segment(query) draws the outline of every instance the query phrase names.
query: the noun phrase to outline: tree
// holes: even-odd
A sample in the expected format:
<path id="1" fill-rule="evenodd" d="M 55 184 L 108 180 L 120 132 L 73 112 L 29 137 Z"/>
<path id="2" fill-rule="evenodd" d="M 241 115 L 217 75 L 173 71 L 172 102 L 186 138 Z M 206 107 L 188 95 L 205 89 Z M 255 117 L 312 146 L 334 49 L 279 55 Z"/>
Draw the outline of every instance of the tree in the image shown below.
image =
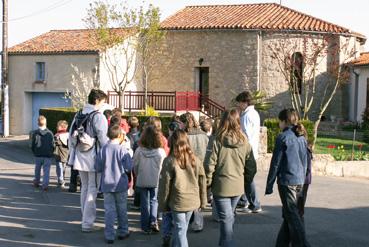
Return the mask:
<path id="1" fill-rule="evenodd" d="M 355 51 L 350 45 L 349 38 L 344 38 L 342 42 L 337 35 L 322 35 L 318 36 L 308 35 L 302 35 L 296 36 L 286 34 L 276 42 L 272 42 L 268 46 L 272 58 L 276 63 L 286 82 L 289 86 L 289 93 L 292 106 L 298 113 L 301 119 L 309 119 L 314 121 L 314 138 L 312 141 L 314 147 L 316 141 L 318 129 L 321 119 L 328 107 L 331 103 L 339 87 L 343 85 L 349 80 L 350 74 L 347 64 L 355 55 Z M 313 114 L 313 109 L 317 109 L 317 114 Z"/>
<path id="2" fill-rule="evenodd" d="M 146 82 L 142 84 L 147 92 L 147 82 L 150 72 L 150 66 L 153 55 L 159 46 L 157 44 L 164 36 L 164 32 L 160 30 L 160 13 L 159 9 L 150 4 L 146 8 L 144 3 L 138 8 L 130 8 L 127 3 L 118 6 L 107 1 L 100 0 L 91 4 L 87 12 L 87 16 L 84 20 L 88 28 L 92 30 L 91 42 L 98 46 L 101 53 L 102 62 L 107 70 L 112 88 L 120 96 L 120 107 L 123 111 L 123 99 L 125 90 L 130 83 L 134 82 L 137 77 L 137 73 L 141 68 L 143 72 L 142 77 Z M 147 106 L 147 97 L 144 98 Z"/>

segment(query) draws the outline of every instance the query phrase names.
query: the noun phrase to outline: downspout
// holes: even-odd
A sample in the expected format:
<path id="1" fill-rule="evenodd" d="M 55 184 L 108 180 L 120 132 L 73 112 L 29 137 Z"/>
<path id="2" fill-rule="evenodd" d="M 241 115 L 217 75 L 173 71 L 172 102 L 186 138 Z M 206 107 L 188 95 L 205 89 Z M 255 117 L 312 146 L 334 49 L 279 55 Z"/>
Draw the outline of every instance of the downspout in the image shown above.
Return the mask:
<path id="1" fill-rule="evenodd" d="M 261 79 L 260 81 L 261 75 L 261 64 L 262 46 L 262 32 L 260 31 L 258 31 L 257 36 L 257 83 L 256 87 L 257 91 L 260 91 L 261 89 Z"/>
<path id="2" fill-rule="evenodd" d="M 354 96 L 354 121 L 357 122 L 358 108 L 358 97 L 359 91 L 358 93 L 359 85 L 359 79 L 360 73 L 355 72 L 355 69 L 353 69 L 353 73 L 355 76 L 355 86 L 354 91 L 355 89 Z"/>

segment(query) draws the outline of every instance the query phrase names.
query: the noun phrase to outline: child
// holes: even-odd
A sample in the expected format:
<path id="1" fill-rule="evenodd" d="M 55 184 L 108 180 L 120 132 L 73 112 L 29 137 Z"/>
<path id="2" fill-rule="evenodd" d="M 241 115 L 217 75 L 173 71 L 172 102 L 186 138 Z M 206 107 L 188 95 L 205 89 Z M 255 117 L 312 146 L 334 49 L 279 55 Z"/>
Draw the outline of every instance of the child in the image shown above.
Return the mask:
<path id="1" fill-rule="evenodd" d="M 256 162 L 253 156 L 252 148 L 245 135 L 241 130 L 239 113 L 237 109 L 231 109 L 224 112 L 221 119 L 212 148 L 210 157 L 205 165 L 207 180 L 207 186 L 211 187 L 220 223 L 220 233 L 219 246 L 235 246 L 233 238 L 234 213 L 236 208 L 237 203 L 240 197 L 244 193 L 245 183 L 252 181 L 256 171 Z"/>
<path id="2" fill-rule="evenodd" d="M 169 153 L 168 140 L 166 138 L 163 134 L 162 131 L 162 125 L 161 121 L 159 117 L 158 117 L 153 116 L 149 118 L 146 124 L 149 125 L 153 125 L 159 132 L 162 144 L 166 154 L 167 156 Z"/>
<path id="3" fill-rule="evenodd" d="M 164 160 L 163 168 L 160 175 L 159 190 L 159 203 L 160 211 L 165 212 L 171 211 L 174 225 L 172 241 L 172 247 L 184 246 L 188 246 L 187 235 L 188 224 L 193 211 L 206 206 L 206 180 L 203 165 L 199 159 L 195 157 L 195 156 L 191 150 L 186 132 L 182 130 L 176 130 L 170 138 L 170 155 Z"/>
<path id="4" fill-rule="evenodd" d="M 138 146 L 138 142 L 140 137 L 141 132 L 138 129 L 139 125 L 139 121 L 138 118 L 133 116 L 129 118 L 128 123 L 130 127 L 130 131 L 127 135 L 130 141 L 132 150 L 134 151 L 136 150 Z"/>
<path id="5" fill-rule="evenodd" d="M 56 163 L 56 172 L 58 180 L 58 185 L 62 188 L 64 189 L 65 187 L 64 177 L 65 173 L 65 167 L 68 160 L 69 151 L 68 148 L 68 144 L 69 134 L 67 130 L 68 128 L 68 122 L 64 120 L 60 120 L 57 124 L 57 132 L 54 137 L 55 144 L 55 148 L 54 152 Z"/>
<path id="6" fill-rule="evenodd" d="M 105 224 L 105 231 L 104 231 L 106 242 L 110 244 L 114 243 L 115 235 L 114 224 L 117 217 L 118 221 L 118 227 L 117 231 L 118 239 L 122 240 L 129 237 L 127 207 L 127 201 L 128 179 L 127 174 L 130 174 L 132 167 L 132 160 L 126 149 L 120 145 L 123 137 L 122 131 L 119 126 L 114 125 L 109 127 L 108 132 L 108 136 L 110 140 L 101 150 L 97 158 L 97 166 L 96 168 L 97 172 L 101 172 L 101 182 L 100 189 L 104 194 Z"/>
<path id="7" fill-rule="evenodd" d="M 112 111 L 108 109 L 103 112 L 103 113 L 107 120 L 109 126 L 110 126 L 110 122 L 112 115 Z"/>
<path id="8" fill-rule="evenodd" d="M 121 116 L 123 115 L 121 109 L 117 108 L 116 108 L 112 110 L 112 115 L 115 116 L 119 117 L 120 120 L 120 124 L 121 128 L 126 132 L 124 133 L 129 133 L 130 128 L 128 124 L 126 119 Z"/>
<path id="9" fill-rule="evenodd" d="M 46 118 L 41 114 L 38 118 L 38 126 L 40 127 L 32 132 L 32 137 L 31 148 L 33 153 L 35 157 L 35 176 L 33 184 L 36 188 L 39 187 L 40 180 L 41 166 L 43 169 L 43 173 L 42 190 L 47 192 L 49 183 L 50 167 L 53 155 L 54 147 L 54 138 L 53 134 L 46 126 L 47 122 Z"/>
<path id="10" fill-rule="evenodd" d="M 208 118 L 203 120 L 200 123 L 200 129 L 208 135 L 206 136 L 211 136 L 212 134 L 212 123 L 211 119 Z"/>
<path id="11" fill-rule="evenodd" d="M 293 109 L 284 109 L 279 114 L 279 127 L 283 132 L 278 135 L 270 166 L 265 193 L 267 195 L 273 193 L 273 184 L 277 178 L 278 190 L 282 204 L 283 220 L 277 239 L 276 246 L 288 246 L 292 243 L 292 246 L 310 246 L 306 238 L 305 229 L 302 219 L 300 216 L 298 206 L 298 199 L 302 192 L 303 185 L 305 181 L 307 166 L 307 148 L 306 141 L 300 142 L 293 129 L 297 123 L 298 119 Z"/>
<path id="12" fill-rule="evenodd" d="M 148 125 L 144 130 L 140 139 L 140 147 L 138 147 L 134 155 L 134 172 L 137 177 L 137 187 L 140 191 L 141 213 L 141 228 L 146 234 L 150 234 L 152 231 L 159 232 L 159 228 L 157 220 L 157 209 L 158 205 L 157 200 L 157 190 L 159 178 L 159 175 L 163 161 L 166 156 L 164 149 L 162 147 L 160 131 L 152 125 Z"/>

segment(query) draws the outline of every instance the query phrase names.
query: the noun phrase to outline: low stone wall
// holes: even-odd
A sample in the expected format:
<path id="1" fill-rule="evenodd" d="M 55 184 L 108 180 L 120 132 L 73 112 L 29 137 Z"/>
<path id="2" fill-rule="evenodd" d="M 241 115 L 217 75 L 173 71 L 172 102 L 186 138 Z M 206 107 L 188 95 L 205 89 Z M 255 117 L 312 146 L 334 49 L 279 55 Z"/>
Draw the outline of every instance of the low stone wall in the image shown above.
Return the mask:
<path id="1" fill-rule="evenodd" d="M 353 177 L 364 178 L 369 179 L 369 161 L 335 161 L 331 155 L 327 154 L 315 154 L 312 166 L 313 175 L 327 176 L 342 177 Z M 272 154 L 269 153 L 259 158 L 258 163 L 258 170 L 268 172 L 269 170 Z"/>

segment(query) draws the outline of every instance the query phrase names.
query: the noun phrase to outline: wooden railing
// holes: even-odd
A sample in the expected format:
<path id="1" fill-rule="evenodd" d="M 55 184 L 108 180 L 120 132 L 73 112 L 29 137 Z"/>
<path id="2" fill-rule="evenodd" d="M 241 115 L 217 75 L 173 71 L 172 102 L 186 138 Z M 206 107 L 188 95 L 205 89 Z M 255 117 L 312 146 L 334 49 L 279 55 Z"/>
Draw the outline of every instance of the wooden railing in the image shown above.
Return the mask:
<path id="1" fill-rule="evenodd" d="M 201 111 L 205 114 L 211 117 L 217 117 L 224 111 L 224 107 L 218 104 L 212 100 L 208 97 L 201 96 L 199 92 L 170 92 L 152 91 L 148 91 L 147 94 L 148 105 L 154 107 L 155 110 L 162 111 L 170 111 L 174 112 L 183 111 Z M 145 91 L 125 91 L 123 98 L 123 108 L 127 111 L 137 111 L 145 109 Z M 117 93 L 109 90 L 108 95 L 108 103 L 116 107 L 120 107 L 120 101 L 121 99 Z"/>

